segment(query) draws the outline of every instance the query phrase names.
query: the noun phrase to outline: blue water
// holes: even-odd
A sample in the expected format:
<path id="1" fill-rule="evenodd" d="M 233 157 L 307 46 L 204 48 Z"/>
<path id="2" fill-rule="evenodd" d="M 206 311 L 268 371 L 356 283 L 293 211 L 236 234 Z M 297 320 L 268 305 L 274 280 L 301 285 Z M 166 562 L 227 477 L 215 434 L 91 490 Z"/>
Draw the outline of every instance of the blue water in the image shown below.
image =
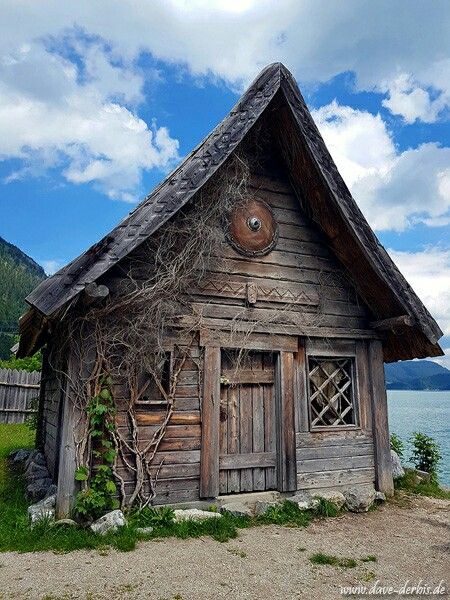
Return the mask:
<path id="1" fill-rule="evenodd" d="M 439 445 L 443 457 L 439 471 L 439 479 L 441 483 L 450 486 L 450 391 L 406 391 L 388 390 L 388 397 L 389 427 L 391 433 L 396 433 L 405 443 L 404 461 L 410 457 L 410 447 L 406 442 L 413 432 L 418 431 L 433 437 Z"/>

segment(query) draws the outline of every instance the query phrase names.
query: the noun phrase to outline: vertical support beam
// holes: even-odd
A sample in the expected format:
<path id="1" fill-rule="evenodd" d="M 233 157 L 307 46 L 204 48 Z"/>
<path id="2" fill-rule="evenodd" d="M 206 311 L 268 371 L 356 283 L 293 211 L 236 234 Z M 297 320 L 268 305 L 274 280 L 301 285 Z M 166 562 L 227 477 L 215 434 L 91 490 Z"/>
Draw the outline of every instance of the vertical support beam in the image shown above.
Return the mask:
<path id="1" fill-rule="evenodd" d="M 200 498 L 216 498 L 219 494 L 219 434 L 220 402 L 220 379 L 221 357 L 220 348 L 207 346 L 204 352 L 204 377 L 203 390 L 202 413 L 201 462 L 200 469 Z"/>
<path id="2" fill-rule="evenodd" d="M 295 371 L 294 386 L 294 403 L 296 419 L 296 431 L 301 432 L 309 432 L 308 396 L 307 387 L 308 383 L 307 374 L 307 359 L 305 338 L 299 338 L 298 348 L 298 352 L 294 354 L 294 367 Z"/>
<path id="3" fill-rule="evenodd" d="M 46 346 L 42 351 L 42 363 L 40 384 L 37 417 L 36 440 L 36 448 L 42 451 L 44 451 L 46 431 L 44 425 L 44 412 L 46 397 L 46 385 L 50 367 L 49 364 L 49 351 Z"/>
<path id="4" fill-rule="evenodd" d="M 75 435 L 78 419 L 76 413 L 76 408 L 73 402 L 71 386 L 71 378 L 73 374 L 73 357 L 69 355 L 69 359 L 67 363 L 68 374 L 65 378 L 64 391 L 61 400 L 63 404 L 62 410 L 61 437 L 59 455 L 58 476 L 58 486 L 56 504 L 56 513 L 58 518 L 65 518 L 69 516 L 73 505 L 76 488 L 75 480 L 76 460 Z"/>
<path id="5" fill-rule="evenodd" d="M 369 346 L 370 384 L 371 390 L 373 431 L 375 462 L 375 481 L 377 489 L 389 496 L 394 492 L 390 451 L 390 445 L 388 421 L 387 399 L 385 383 L 383 355 L 382 343 L 378 340 L 372 340 Z"/>
<path id="6" fill-rule="evenodd" d="M 364 431 L 372 431 L 372 408 L 369 369 L 368 344 L 366 340 L 356 340 L 356 365 L 357 395 L 358 400 L 357 409 L 357 413 L 359 424 Z"/>
<path id="7" fill-rule="evenodd" d="M 278 486 L 280 491 L 295 491 L 297 488 L 297 482 L 295 427 L 294 388 L 294 357 L 293 353 L 287 352 L 280 352 L 277 363 L 277 384 L 276 389 L 277 393 L 278 417 L 278 441 L 277 445 L 278 461 Z"/>

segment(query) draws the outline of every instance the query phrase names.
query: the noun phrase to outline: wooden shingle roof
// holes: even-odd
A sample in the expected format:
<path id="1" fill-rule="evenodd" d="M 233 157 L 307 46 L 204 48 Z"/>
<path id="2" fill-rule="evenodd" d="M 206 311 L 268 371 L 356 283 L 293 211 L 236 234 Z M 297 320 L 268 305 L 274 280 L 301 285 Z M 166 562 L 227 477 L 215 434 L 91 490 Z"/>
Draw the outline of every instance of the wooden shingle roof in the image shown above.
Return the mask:
<path id="1" fill-rule="evenodd" d="M 398 341 L 392 340 L 391 360 L 443 354 L 437 342 L 442 335 L 442 331 L 397 268 L 374 234 L 353 198 L 338 171 L 311 116 L 293 76 L 281 63 L 274 63 L 264 69 L 225 118 L 186 158 L 183 162 L 114 229 L 100 241 L 54 275 L 41 283 L 26 299 L 36 313 L 34 319 L 50 319 L 90 283 L 94 282 L 144 241 L 191 199 L 233 152 L 275 97 L 280 116 L 289 127 L 289 140 L 281 140 L 293 187 L 302 186 L 300 168 L 314 168 L 316 190 L 311 194 L 310 207 L 313 218 L 331 239 L 333 248 L 355 281 L 364 300 L 368 300 L 381 319 L 406 316 L 415 341 L 409 350 L 401 351 Z M 334 222 L 325 222 L 327 213 L 334 214 Z M 24 342 L 21 353 L 26 352 Z M 347 253 L 350 246 L 353 254 Z M 26 325 L 21 329 L 26 334 Z"/>

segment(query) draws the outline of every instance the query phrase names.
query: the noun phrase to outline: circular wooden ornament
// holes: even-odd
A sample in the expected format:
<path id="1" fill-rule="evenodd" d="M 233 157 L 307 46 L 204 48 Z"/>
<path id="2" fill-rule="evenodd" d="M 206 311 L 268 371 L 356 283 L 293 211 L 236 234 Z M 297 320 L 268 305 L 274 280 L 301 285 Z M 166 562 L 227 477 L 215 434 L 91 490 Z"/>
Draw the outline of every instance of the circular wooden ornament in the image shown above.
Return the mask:
<path id="1" fill-rule="evenodd" d="M 248 256 L 260 256 L 268 254 L 276 245 L 278 238 L 278 225 L 271 209 L 264 201 L 255 198 L 251 198 L 235 207 L 230 213 L 227 225 L 227 236 L 230 243 L 239 253 Z"/>

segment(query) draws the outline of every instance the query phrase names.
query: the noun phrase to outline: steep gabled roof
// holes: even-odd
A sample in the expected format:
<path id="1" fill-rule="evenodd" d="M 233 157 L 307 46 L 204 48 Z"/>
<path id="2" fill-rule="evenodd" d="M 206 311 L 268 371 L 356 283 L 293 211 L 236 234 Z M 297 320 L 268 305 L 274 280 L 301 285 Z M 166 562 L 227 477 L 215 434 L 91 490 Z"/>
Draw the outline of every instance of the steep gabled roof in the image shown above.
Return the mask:
<path id="1" fill-rule="evenodd" d="M 390 360 L 443 354 L 437 342 L 442 335 L 441 330 L 401 274 L 372 231 L 341 177 L 310 114 L 292 75 L 281 63 L 274 63 L 263 70 L 227 116 L 150 195 L 113 230 L 96 244 L 53 276 L 40 284 L 25 300 L 40 314 L 34 317 L 50 318 L 82 291 L 143 242 L 193 197 L 233 152 L 275 97 L 289 121 L 290 142 L 281 140 L 282 152 L 287 162 L 293 187 L 302 195 L 302 174 L 296 164 L 312 166 L 315 172 L 316 184 L 322 191 L 315 191 L 310 202 L 312 216 L 330 238 L 332 246 L 355 280 L 362 296 L 381 318 L 406 316 L 415 333 L 415 348 L 401 352 L 397 343 L 392 342 L 396 348 L 391 354 Z M 358 256 L 358 262 L 341 248 L 349 242 Z M 389 302 L 373 300 L 373 290 L 378 290 L 385 300 L 389 296 Z M 325 223 L 324 212 L 334 214 L 335 224 Z M 365 270 L 370 274 L 370 285 L 362 281 Z"/>

